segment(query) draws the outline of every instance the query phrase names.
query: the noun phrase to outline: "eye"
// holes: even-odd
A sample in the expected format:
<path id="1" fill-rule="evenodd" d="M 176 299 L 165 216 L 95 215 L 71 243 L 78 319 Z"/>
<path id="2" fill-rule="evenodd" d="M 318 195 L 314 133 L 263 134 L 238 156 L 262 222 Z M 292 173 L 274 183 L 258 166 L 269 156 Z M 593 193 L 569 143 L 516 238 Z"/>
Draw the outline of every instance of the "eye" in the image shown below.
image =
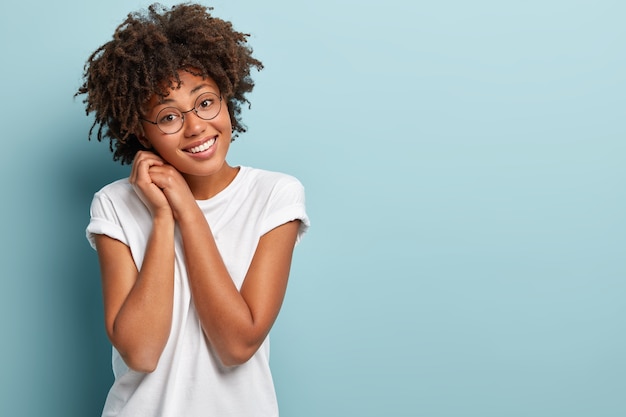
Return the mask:
<path id="1" fill-rule="evenodd" d="M 158 113 L 157 119 L 157 123 L 163 125 L 173 124 L 178 122 L 182 117 L 181 113 L 177 109 L 173 108 L 165 108 Z"/>
<path id="2" fill-rule="evenodd" d="M 209 108 L 214 102 L 214 101 L 213 97 L 203 97 L 199 102 L 197 108 L 200 110 Z"/>

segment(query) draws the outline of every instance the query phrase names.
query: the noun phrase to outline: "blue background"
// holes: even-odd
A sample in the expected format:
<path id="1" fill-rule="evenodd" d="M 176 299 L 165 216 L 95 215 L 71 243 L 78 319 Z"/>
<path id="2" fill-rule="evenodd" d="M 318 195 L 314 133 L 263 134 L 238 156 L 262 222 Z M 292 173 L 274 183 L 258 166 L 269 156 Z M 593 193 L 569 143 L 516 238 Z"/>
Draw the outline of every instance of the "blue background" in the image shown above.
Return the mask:
<path id="1" fill-rule="evenodd" d="M 287 298 L 273 333 L 272 362 L 283 417 L 409 416 L 450 417 L 626 416 L 626 220 L 625 211 L 626 7 L 622 1 L 459 1 L 227 1 L 213 1 L 216 16 L 233 21 L 236 29 L 253 34 L 249 41 L 267 68 L 257 75 L 252 108 L 243 114 L 249 131 L 232 145 L 230 163 L 289 172 L 305 183 L 312 228 L 296 251 Z M 128 12 L 146 6 L 149 2 L 63 0 L 55 2 L 7 2 L 0 13 L 1 69 L 2 204 L 0 321 L 2 328 L 0 410 L 1 416 L 98 416 L 111 380 L 110 349 L 104 331 L 97 259 L 84 237 L 91 197 L 102 185 L 127 174 L 128 168 L 113 164 L 106 143 L 86 141 L 91 119 L 85 116 L 81 99 L 73 99 L 88 55 L 109 38 Z"/>

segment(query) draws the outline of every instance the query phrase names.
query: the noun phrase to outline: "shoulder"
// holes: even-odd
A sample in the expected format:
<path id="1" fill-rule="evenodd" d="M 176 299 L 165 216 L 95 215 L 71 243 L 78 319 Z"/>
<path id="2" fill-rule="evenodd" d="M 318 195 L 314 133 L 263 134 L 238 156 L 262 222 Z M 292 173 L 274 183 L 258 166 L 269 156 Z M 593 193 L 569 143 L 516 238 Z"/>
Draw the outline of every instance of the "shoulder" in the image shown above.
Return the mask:
<path id="1" fill-rule="evenodd" d="M 106 185 L 94 194 L 92 205 L 92 211 L 97 209 L 99 207 L 107 207 L 112 210 L 119 211 L 125 211 L 129 210 L 132 212 L 139 210 L 143 210 L 143 204 L 135 192 L 128 180 L 128 178 L 124 178 Z"/>
<path id="2" fill-rule="evenodd" d="M 280 206 L 296 204 L 304 204 L 305 198 L 305 192 L 304 187 L 300 181 L 294 176 L 284 173 L 253 168 L 242 168 L 243 177 L 242 182 L 246 183 L 246 192 L 248 197 L 274 206 Z"/>
<path id="3" fill-rule="evenodd" d="M 241 172 L 243 181 L 254 188 L 269 190 L 274 190 L 292 187 L 303 188 L 302 183 L 294 176 L 280 172 L 248 167 L 241 167 Z"/>
<path id="4" fill-rule="evenodd" d="M 127 196 L 134 193 L 132 187 L 127 178 L 123 178 L 108 184 L 104 186 L 94 194 L 97 196 L 107 196 L 110 198 L 120 197 Z"/>
<path id="5" fill-rule="evenodd" d="M 258 204 L 275 209 L 279 206 L 298 204 L 304 204 L 304 188 L 301 182 L 294 176 L 279 172 L 247 167 L 241 167 L 239 182 L 237 189 L 237 198 L 243 202 Z"/>
<path id="6" fill-rule="evenodd" d="M 301 223 L 297 238 L 298 242 L 308 228 L 310 223 L 306 212 L 304 186 L 296 177 L 284 173 L 251 168 L 247 168 L 242 172 L 251 186 L 246 201 L 251 204 L 256 204 L 263 218 L 260 224 L 261 235 L 276 227 L 289 221 L 299 219 Z"/>

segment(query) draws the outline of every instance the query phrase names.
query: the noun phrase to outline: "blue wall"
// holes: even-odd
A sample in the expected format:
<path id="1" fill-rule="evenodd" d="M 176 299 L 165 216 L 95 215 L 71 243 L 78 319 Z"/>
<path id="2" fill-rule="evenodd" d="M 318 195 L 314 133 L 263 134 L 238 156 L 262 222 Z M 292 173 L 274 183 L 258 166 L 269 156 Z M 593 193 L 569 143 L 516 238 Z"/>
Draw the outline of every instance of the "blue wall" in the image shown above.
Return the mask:
<path id="1" fill-rule="evenodd" d="M 305 185 L 313 228 L 297 250 L 287 300 L 273 332 L 273 366 L 283 417 L 410 416 L 453 417 L 626 416 L 626 186 L 626 118 L 626 7 L 622 1 L 442 1 L 438 2 L 321 0 L 316 2 L 214 1 L 215 15 L 233 21 L 237 29 L 252 33 L 251 44 L 267 68 L 257 76 L 252 109 L 244 112 L 249 131 L 231 146 L 231 163 L 284 171 L 299 177 Z M 2 388 L 0 392 L 0 416 L 98 416 L 111 379 L 110 349 L 104 333 L 97 260 L 84 237 L 90 198 L 99 187 L 129 172 L 112 162 L 106 144 L 86 141 L 90 121 L 73 95 L 81 80 L 82 67 L 89 54 L 108 39 L 127 13 L 150 3 L 142 1 L 112 0 L 105 2 L 62 0 L 58 2 L 8 2 L 0 13 L 2 178 L 2 289 L 0 297 Z"/>

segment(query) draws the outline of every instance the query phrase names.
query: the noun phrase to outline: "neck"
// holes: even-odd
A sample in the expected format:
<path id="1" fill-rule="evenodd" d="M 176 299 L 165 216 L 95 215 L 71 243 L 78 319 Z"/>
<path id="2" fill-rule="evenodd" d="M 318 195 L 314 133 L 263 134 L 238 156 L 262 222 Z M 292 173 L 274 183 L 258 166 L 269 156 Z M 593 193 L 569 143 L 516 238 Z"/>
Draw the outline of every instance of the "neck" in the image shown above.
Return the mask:
<path id="1" fill-rule="evenodd" d="M 184 174 L 184 177 L 193 195 L 196 200 L 204 200 L 212 198 L 227 187 L 234 179 L 239 171 L 239 167 L 231 167 L 225 162 L 218 172 L 208 176 L 196 176 Z"/>

